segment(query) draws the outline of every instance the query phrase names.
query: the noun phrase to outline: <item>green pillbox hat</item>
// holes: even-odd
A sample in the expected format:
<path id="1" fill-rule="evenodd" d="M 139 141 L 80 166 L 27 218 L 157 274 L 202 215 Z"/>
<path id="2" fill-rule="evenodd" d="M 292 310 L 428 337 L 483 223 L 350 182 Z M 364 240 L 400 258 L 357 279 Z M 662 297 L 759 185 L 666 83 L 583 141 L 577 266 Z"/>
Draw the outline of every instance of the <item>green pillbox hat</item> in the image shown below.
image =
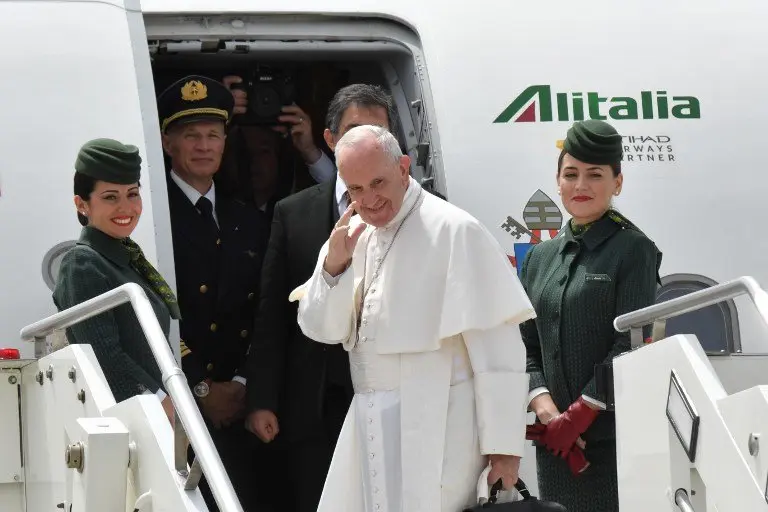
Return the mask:
<path id="1" fill-rule="evenodd" d="M 609 123 L 598 120 L 577 121 L 568 131 L 563 147 L 566 152 L 575 158 L 585 163 L 599 165 L 607 165 L 621 162 L 623 153 L 622 146 L 622 137 Z"/>
<path id="2" fill-rule="evenodd" d="M 113 139 L 100 138 L 86 142 L 79 151 L 75 164 L 75 170 L 80 173 L 105 182 L 125 185 L 139 182 L 142 161 L 137 147 L 130 145 L 125 145 Z"/>

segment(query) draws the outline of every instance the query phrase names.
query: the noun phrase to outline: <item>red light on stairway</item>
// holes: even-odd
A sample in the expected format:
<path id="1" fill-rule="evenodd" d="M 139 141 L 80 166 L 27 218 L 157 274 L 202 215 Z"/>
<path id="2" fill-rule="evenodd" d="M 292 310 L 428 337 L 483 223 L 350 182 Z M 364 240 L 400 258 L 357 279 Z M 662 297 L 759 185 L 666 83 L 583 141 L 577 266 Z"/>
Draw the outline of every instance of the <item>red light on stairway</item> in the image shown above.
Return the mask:
<path id="1" fill-rule="evenodd" d="M 18 349 L 12 348 L 0 348 L 0 360 L 20 359 L 20 353 Z"/>

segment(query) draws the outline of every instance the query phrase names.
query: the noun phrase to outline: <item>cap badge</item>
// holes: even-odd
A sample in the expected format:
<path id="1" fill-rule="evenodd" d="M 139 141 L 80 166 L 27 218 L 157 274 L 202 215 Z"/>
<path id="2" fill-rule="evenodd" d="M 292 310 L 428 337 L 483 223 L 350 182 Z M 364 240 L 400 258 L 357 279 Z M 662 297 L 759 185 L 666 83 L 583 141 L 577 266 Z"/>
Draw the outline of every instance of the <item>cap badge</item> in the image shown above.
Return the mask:
<path id="1" fill-rule="evenodd" d="M 181 96 L 184 101 L 197 101 L 205 99 L 207 96 L 207 87 L 201 81 L 193 80 L 184 84 L 184 85 L 181 89 Z"/>

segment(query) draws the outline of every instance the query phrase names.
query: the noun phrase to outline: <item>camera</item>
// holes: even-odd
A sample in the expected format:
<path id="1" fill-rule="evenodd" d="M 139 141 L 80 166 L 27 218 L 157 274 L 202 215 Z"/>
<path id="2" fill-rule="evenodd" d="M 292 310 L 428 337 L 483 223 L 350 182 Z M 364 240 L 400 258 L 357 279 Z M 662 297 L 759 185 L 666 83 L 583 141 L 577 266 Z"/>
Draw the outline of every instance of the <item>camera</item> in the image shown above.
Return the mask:
<path id="1" fill-rule="evenodd" d="M 242 83 L 233 85 L 233 88 L 246 90 L 248 97 L 248 108 L 246 113 L 236 116 L 234 120 L 237 124 L 245 125 L 272 126 L 280 124 L 277 118 L 282 114 L 282 107 L 294 103 L 296 98 L 296 92 L 295 81 L 290 74 L 283 70 L 266 67 L 260 67 L 246 75 L 247 77 Z"/>

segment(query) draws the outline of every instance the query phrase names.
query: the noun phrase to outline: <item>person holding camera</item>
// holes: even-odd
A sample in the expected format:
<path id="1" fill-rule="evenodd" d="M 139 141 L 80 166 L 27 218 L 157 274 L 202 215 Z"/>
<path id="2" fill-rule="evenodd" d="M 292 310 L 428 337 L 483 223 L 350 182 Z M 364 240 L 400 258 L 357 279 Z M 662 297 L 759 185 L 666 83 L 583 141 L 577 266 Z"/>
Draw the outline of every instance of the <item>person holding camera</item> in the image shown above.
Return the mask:
<path id="1" fill-rule="evenodd" d="M 278 124 L 272 125 L 270 128 L 284 137 L 290 136 L 293 146 L 307 166 L 310 174 L 317 183 L 324 183 L 334 179 L 336 171 L 335 165 L 328 155 L 316 146 L 312 133 L 312 121 L 309 115 L 295 103 L 281 107 L 282 115 L 277 116 Z M 234 75 L 230 75 L 223 78 L 222 83 L 231 90 L 235 103 L 233 115 L 243 115 L 248 114 L 248 91 L 242 86 L 244 78 Z"/>

